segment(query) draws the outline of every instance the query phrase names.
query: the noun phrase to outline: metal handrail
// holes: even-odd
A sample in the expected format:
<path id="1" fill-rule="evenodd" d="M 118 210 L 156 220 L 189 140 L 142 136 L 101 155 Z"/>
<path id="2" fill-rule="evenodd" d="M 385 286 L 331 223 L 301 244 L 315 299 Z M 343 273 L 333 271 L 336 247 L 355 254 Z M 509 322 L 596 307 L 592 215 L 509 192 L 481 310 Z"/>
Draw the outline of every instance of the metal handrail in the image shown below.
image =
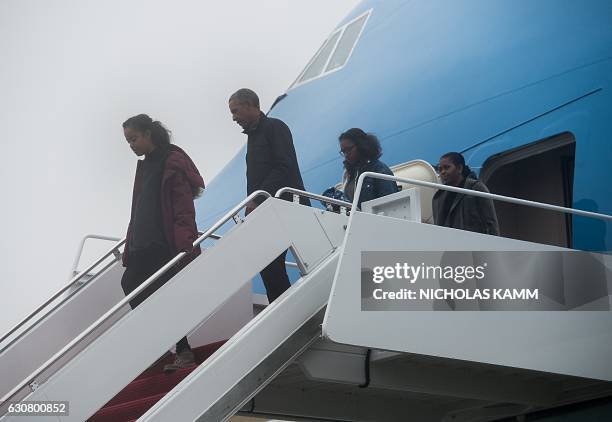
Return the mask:
<path id="1" fill-rule="evenodd" d="M 76 270 L 83 248 L 84 244 L 87 239 L 96 239 L 114 241 L 119 242 L 114 245 L 112 249 L 104 255 L 84 271 L 79 273 L 64 287 L 42 305 L 34 311 L 18 324 L 0 339 L 0 344 L 31 319 L 39 312 L 51 303 L 58 297 L 77 283 L 94 268 L 98 265 L 112 253 L 119 259 L 119 255 L 114 252 L 118 252 L 118 248 L 124 244 L 126 239 L 120 239 L 115 237 L 91 234 L 85 236 L 81 242 L 77 256 L 73 268 L 73 275 Z M 76 290 L 69 296 L 68 296 L 42 316 L 33 324 L 3 347 L 0 350 L 0 355 L 18 341 L 26 334 L 37 325 L 38 322 L 43 319 L 61 305 L 71 298 L 73 294 L 77 292 Z M 216 234 L 212 234 L 208 237 L 219 241 L 222 237 Z M 201 235 L 202 231 L 197 233 Z M 93 280 L 89 279 L 88 282 Z"/>
<path id="2" fill-rule="evenodd" d="M 290 193 L 296 196 L 301 197 L 305 197 L 318 200 L 322 202 L 340 206 L 350 210 L 353 205 L 349 202 L 339 200 L 321 195 L 316 194 L 293 188 L 285 187 L 280 189 L 276 192 L 275 197 L 278 198 L 285 193 Z"/>
<path id="3" fill-rule="evenodd" d="M 529 206 L 553 211 L 573 214 L 588 217 L 612 221 L 612 216 L 593 212 L 564 207 L 533 201 L 484 192 L 461 188 L 430 182 L 406 178 L 371 172 L 364 172 L 359 177 L 352 206 L 356 209 L 359 199 L 364 179 L 367 177 L 412 184 L 414 185 L 449 191 L 511 203 L 521 205 Z"/>
<path id="4" fill-rule="evenodd" d="M 152 275 L 134 290 L 69 343 L 8 393 L 0 399 L 0 403 L 7 402 L 24 388 L 34 382 L 36 378 L 69 352 L 80 342 L 97 329 L 131 300 L 140 293 L 183 258 L 188 253 L 183 251 L 178 254 L 171 260 Z M 193 242 L 193 247 L 197 246 L 208 237 L 217 236 L 213 233 L 228 221 L 251 201 L 257 197 L 262 196 L 267 198 L 271 197 L 270 193 L 259 190 L 254 192 L 242 201 L 227 213 L 210 228 Z"/>
<path id="5" fill-rule="evenodd" d="M 84 247 L 86 240 L 91 239 L 105 240 L 109 241 L 118 242 L 122 240 L 120 238 L 102 235 L 93 234 L 89 234 L 84 236 L 80 243 L 77 254 L 74 261 L 71 274 L 70 276 L 73 277 L 77 273 L 77 269 Z"/>
<path id="6" fill-rule="evenodd" d="M 49 299 L 30 314 L 0 339 L 0 344 L 10 336 L 61 295 L 77 283 L 94 268 L 116 251 L 125 243 L 126 239 L 122 239 L 97 260 L 83 271 L 76 275 L 69 281 L 67 285 L 62 288 Z M 26 329 L 0 350 L 0 355 L 33 328 L 41 320 L 63 303 L 71 296 L 69 296 L 48 312 L 37 320 L 36 323 Z"/>

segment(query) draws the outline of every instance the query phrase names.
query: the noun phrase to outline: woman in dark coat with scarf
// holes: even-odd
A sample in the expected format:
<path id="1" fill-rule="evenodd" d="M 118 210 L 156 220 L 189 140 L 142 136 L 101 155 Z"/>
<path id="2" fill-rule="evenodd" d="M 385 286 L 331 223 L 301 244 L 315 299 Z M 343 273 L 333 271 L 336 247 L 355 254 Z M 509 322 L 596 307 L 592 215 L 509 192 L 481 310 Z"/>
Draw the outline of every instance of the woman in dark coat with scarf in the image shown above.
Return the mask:
<path id="1" fill-rule="evenodd" d="M 130 220 L 127 232 L 123 263 L 126 268 L 121 281 L 122 288 L 127 296 L 180 252 L 188 253 L 179 263 L 161 276 L 130 302 L 131 307 L 135 308 L 164 284 L 175 274 L 201 253 L 199 246 L 194 248 L 193 243 L 198 235 L 195 219 L 194 198 L 200 195 L 204 187 L 204 182 L 192 160 L 181 148 L 171 144 L 169 131 L 158 121 L 154 121 L 145 113 L 127 119 L 123 124 L 125 138 L 134 154 L 146 157 L 137 163 L 133 194 Z M 168 372 L 195 365 L 195 357 L 185 336 L 176 345 L 176 361 L 163 369 Z"/>
<path id="2" fill-rule="evenodd" d="M 438 190 L 432 200 L 433 217 L 436 225 L 494 235 L 499 235 L 499 227 L 494 205 L 492 200 L 475 196 L 442 190 Z M 443 184 L 482 192 L 489 192 L 486 186 L 480 181 L 474 178 L 472 172 L 466 164 L 463 156 L 456 152 L 451 152 L 442 156 L 439 161 L 438 170 Z"/>

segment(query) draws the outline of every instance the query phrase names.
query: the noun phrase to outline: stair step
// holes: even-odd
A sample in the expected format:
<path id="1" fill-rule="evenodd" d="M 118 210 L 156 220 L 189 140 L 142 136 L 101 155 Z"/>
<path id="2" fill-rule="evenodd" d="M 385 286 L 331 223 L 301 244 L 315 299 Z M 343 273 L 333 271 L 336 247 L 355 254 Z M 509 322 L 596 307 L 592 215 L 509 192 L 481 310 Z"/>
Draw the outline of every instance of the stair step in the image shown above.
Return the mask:
<path id="1" fill-rule="evenodd" d="M 173 354 L 167 353 L 154 364 L 138 376 L 135 380 L 146 378 L 163 373 L 163 366 L 173 362 L 175 357 Z M 196 358 L 196 362 L 199 364 L 205 360 L 224 344 L 226 340 L 212 343 L 192 349 Z"/>
<path id="2" fill-rule="evenodd" d="M 174 361 L 174 355 L 167 353 L 154 364 L 144 371 L 92 416 L 88 421 L 101 422 L 109 421 L 118 422 L 126 421 L 140 417 L 161 398 L 197 367 L 182 369 L 170 374 L 163 373 L 163 366 Z M 226 341 L 220 341 L 192 349 L 198 365 L 212 355 Z"/>
<path id="3" fill-rule="evenodd" d="M 168 392 L 198 366 L 193 366 L 195 367 L 179 370 L 170 374 L 163 373 L 145 378 L 137 379 L 131 383 L 107 403 L 104 407 L 111 406 L 122 403 L 137 400 L 141 398 Z"/>
<path id="4" fill-rule="evenodd" d="M 137 419 L 141 416 L 164 396 L 167 393 L 162 393 L 152 396 L 151 396 L 128 402 L 117 404 L 113 406 L 104 407 L 89 419 L 88 422 L 119 422 Z"/>

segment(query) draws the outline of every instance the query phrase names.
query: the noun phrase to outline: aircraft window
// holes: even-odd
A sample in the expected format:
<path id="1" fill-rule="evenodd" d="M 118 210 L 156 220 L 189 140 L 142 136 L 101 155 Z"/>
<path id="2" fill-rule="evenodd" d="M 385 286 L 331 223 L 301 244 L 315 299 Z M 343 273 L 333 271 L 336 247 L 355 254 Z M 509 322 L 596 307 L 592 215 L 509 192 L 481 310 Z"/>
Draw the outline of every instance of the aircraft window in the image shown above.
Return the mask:
<path id="1" fill-rule="evenodd" d="M 335 31 L 323 44 L 301 74 L 292 85 L 289 89 L 332 72 L 340 69 L 346 64 L 352 53 L 370 15 L 372 11 L 371 9 Z"/>
<path id="2" fill-rule="evenodd" d="M 341 31 L 336 31 L 326 42 L 300 79 L 299 82 L 303 82 L 310 79 L 314 78 L 320 75 L 324 69 L 330 55 L 340 35 Z"/>
<path id="3" fill-rule="evenodd" d="M 347 26 L 342 36 L 326 69 L 326 72 L 342 67 L 347 61 L 350 55 L 351 54 L 367 18 L 367 14 Z"/>

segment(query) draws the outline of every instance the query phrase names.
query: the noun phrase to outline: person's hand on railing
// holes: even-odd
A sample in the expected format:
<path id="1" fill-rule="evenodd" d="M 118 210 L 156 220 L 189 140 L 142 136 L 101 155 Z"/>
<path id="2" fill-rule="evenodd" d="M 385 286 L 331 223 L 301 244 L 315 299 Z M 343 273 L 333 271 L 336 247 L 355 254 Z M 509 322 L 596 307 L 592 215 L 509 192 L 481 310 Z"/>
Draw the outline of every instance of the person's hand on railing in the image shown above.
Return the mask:
<path id="1" fill-rule="evenodd" d="M 258 205 L 255 201 L 252 200 L 248 202 L 245 209 L 245 217 L 249 215 Z"/>
<path id="2" fill-rule="evenodd" d="M 330 198 L 347 202 L 350 202 L 346 197 L 342 191 L 334 187 L 330 187 L 323 192 L 322 195 L 323 196 Z M 328 211 L 333 212 L 340 213 L 340 206 L 333 204 L 327 202 L 321 201 L 320 202 Z"/>

